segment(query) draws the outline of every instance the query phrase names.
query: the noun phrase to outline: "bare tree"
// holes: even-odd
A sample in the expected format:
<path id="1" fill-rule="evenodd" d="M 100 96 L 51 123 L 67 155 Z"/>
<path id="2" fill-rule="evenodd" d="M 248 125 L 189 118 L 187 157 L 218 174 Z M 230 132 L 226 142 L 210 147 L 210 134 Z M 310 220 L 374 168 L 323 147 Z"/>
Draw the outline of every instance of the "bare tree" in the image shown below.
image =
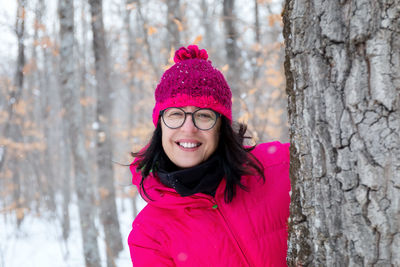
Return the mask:
<path id="1" fill-rule="evenodd" d="M 76 81 L 74 71 L 74 8 L 72 0 L 59 0 L 59 5 L 58 9 L 60 24 L 60 57 L 62 64 L 60 64 L 60 79 L 62 100 L 65 108 L 66 114 L 64 123 L 67 127 L 70 139 L 71 150 L 73 157 L 73 163 L 75 174 L 75 189 L 77 194 L 80 219 L 81 232 L 83 243 L 85 262 L 87 267 L 91 267 L 100 266 L 100 260 L 97 239 L 97 231 L 94 223 L 93 194 L 93 186 L 90 182 L 88 164 L 88 158 L 85 143 L 84 127 L 80 102 L 80 90 L 76 85 Z"/>
<path id="2" fill-rule="evenodd" d="M 58 176 L 62 182 L 58 185 L 61 185 L 62 205 L 61 212 L 61 218 L 62 236 L 65 241 L 70 237 L 70 215 L 69 208 L 71 197 L 72 184 L 71 179 L 72 175 L 75 175 L 76 170 L 71 171 L 73 165 L 72 164 L 71 151 L 72 145 L 69 137 L 70 127 L 69 123 L 63 123 L 60 132 L 61 140 L 57 144 L 57 151 L 60 151 L 59 156 L 62 164 L 57 166 L 58 171 Z M 51 100 L 51 93 L 45 92 L 43 99 L 43 117 L 45 120 L 44 130 L 48 139 L 49 146 L 53 146 L 51 139 L 51 126 L 49 122 L 49 116 L 47 108 Z M 59 94 L 61 104 L 59 108 L 65 108 L 67 105 L 63 98 L 62 90 L 77 90 L 77 88 L 63 88 L 62 84 L 62 79 L 58 79 L 57 83 Z M 39 0 L 38 12 L 43 12 L 46 6 L 45 5 L 44 0 Z M 47 61 L 49 56 L 47 51 L 43 51 L 44 56 L 43 63 L 44 66 L 48 65 Z M 49 90 L 49 83 L 46 78 L 46 86 L 43 86 L 42 91 Z M 74 76 L 67 77 L 66 75 L 65 79 L 71 79 L 70 83 L 75 85 Z M 60 56 L 61 62 L 65 59 L 61 57 L 64 56 L 71 50 L 67 50 Z M 67 33 L 73 37 L 75 26 L 73 25 L 72 31 L 73 32 Z M 44 76 L 49 76 L 48 70 L 44 69 Z M 60 43 L 65 42 L 66 40 L 60 37 Z M 69 45 L 70 40 L 68 40 L 64 46 Z M 73 53 L 75 53 L 75 47 L 71 48 Z M 69 121 L 67 117 L 71 114 L 66 114 L 65 118 Z M 62 73 L 61 67 L 58 63 L 60 69 L 59 73 Z M 51 155 L 51 151 L 48 147 L 47 149 Z M 53 158 L 49 157 L 49 160 L 56 160 Z M 76 134 L 81 134 L 84 132 L 82 131 Z M 78 101 L 78 99 L 74 99 L 73 101 Z M 70 59 L 67 61 L 71 64 Z M 88 168 L 86 168 L 86 172 L 88 172 Z M 52 175 L 50 171 L 47 172 Z M 72 76 L 75 73 L 71 73 Z"/>
<path id="3" fill-rule="evenodd" d="M 205 48 L 210 49 L 213 47 L 213 43 L 215 36 L 213 25 L 212 26 L 213 21 L 211 17 L 213 15 L 210 7 L 206 0 L 201 0 L 200 4 L 201 12 L 201 17 L 202 25 L 204 29 L 204 40 Z"/>
<path id="4" fill-rule="evenodd" d="M 33 40 L 33 44 L 31 47 L 31 58 L 28 60 L 29 70 L 25 75 L 27 78 L 27 86 L 29 94 L 29 98 L 36 98 L 40 101 L 34 101 L 33 112 L 31 112 L 26 116 L 29 121 L 33 121 L 44 137 L 48 136 L 50 130 L 47 121 L 47 114 L 46 109 L 49 103 L 48 96 L 44 91 L 49 87 L 41 87 L 43 79 L 43 74 L 39 69 L 40 61 L 39 56 L 40 50 L 38 45 L 40 42 L 40 37 L 43 33 L 43 16 L 46 11 L 43 0 L 38 0 L 37 4 L 34 11 L 35 15 Z M 34 180 L 37 187 L 37 192 L 40 192 L 41 198 L 38 198 L 38 201 L 44 200 L 44 202 L 48 210 L 55 212 L 56 210 L 55 196 L 56 190 L 54 175 L 52 164 L 47 168 L 42 169 L 42 166 L 51 161 L 51 155 L 50 148 L 52 144 L 50 141 L 43 151 L 39 150 L 34 150 L 28 153 L 28 162 L 30 163 L 32 171 L 29 171 L 34 174 Z M 24 142 L 29 142 L 29 135 Z M 64 177 L 62 172 L 61 176 Z M 39 207 L 40 203 L 36 206 Z M 34 195 L 34 189 L 32 193 Z"/>
<path id="5" fill-rule="evenodd" d="M 168 52 L 172 49 L 176 50 L 177 49 L 181 46 L 180 39 L 180 30 L 183 30 L 178 27 L 182 27 L 182 19 L 180 9 L 180 1 L 178 0 L 170 0 L 165 2 L 167 2 L 167 15 L 168 45 Z"/>
<path id="6" fill-rule="evenodd" d="M 17 3 L 17 10 L 15 28 L 15 32 L 17 39 L 18 46 L 17 59 L 16 69 L 14 79 L 14 83 L 15 85 L 10 92 L 8 97 L 7 108 L 7 121 L 3 129 L 3 136 L 8 137 L 10 136 L 10 129 L 13 119 L 15 111 L 15 107 L 19 100 L 22 94 L 23 87 L 24 81 L 23 69 L 25 65 L 25 47 L 24 43 L 25 27 L 25 12 L 26 0 L 19 0 Z M 6 146 L 2 152 L 2 156 L 0 160 L 0 169 L 1 171 L 6 160 L 7 152 Z"/>
<path id="7" fill-rule="evenodd" d="M 235 118 L 239 116 L 241 104 L 240 103 L 240 71 L 240 57 L 238 48 L 237 43 L 237 39 L 238 35 L 235 23 L 236 18 L 234 10 L 235 0 L 223 0 L 223 19 L 225 31 L 225 38 L 226 60 L 229 66 L 229 69 L 227 75 L 227 79 L 231 88 L 233 97 L 233 115 Z"/>
<path id="8" fill-rule="evenodd" d="M 160 76 L 160 70 L 156 63 L 152 50 L 151 44 L 149 40 L 148 32 L 146 28 L 147 21 L 143 14 L 142 9 L 142 5 L 141 0 L 135 0 L 137 4 L 137 12 L 139 20 L 141 23 L 141 27 L 139 25 L 137 26 L 141 28 L 143 35 L 144 43 L 148 57 L 149 62 L 153 70 L 155 76 L 158 77 Z"/>
<path id="9" fill-rule="evenodd" d="M 259 6 L 258 1 L 260 0 L 254 0 L 254 18 L 255 16 L 254 23 L 255 42 L 257 48 L 261 46 L 261 34 L 260 30 L 259 11 Z M 253 67 L 253 84 L 255 84 L 259 77 L 260 69 L 260 68 L 257 61 L 261 54 L 260 49 L 256 49 L 254 53 L 254 58 L 251 63 L 252 63 Z"/>
<path id="10" fill-rule="evenodd" d="M 20 100 L 23 91 L 24 81 L 24 75 L 23 71 L 25 64 L 25 47 L 24 43 L 25 31 L 25 15 L 27 2 L 24 0 L 19 0 L 17 3 L 17 9 L 15 31 L 17 38 L 18 47 L 16 68 L 14 80 L 15 85 L 10 92 L 7 105 L 7 115 L 8 119 L 3 130 L 5 138 L 9 138 L 14 142 L 22 142 L 21 123 L 21 118 L 16 114 L 15 109 Z M 9 167 L 12 172 L 12 180 L 14 185 L 13 192 L 13 200 L 15 205 L 17 224 L 18 228 L 24 218 L 22 210 L 21 184 L 20 169 L 20 158 L 17 151 L 9 151 L 4 146 L 0 163 L 0 169 L 1 171 L 5 161 L 9 162 Z M 9 153 L 9 159 L 6 158 Z"/>
<path id="11" fill-rule="evenodd" d="M 138 103 L 140 95 L 138 90 L 139 88 L 135 86 L 135 54 L 134 56 L 135 46 L 134 37 L 132 23 L 132 7 L 136 0 L 126 0 L 124 21 L 126 32 L 128 47 L 128 63 L 127 61 L 128 67 L 127 83 L 128 87 L 125 93 L 128 97 L 133 103 Z M 130 139 L 125 141 L 129 141 L 124 143 L 124 147 L 126 148 L 130 142 L 129 142 L 133 137 L 131 133 L 133 128 L 137 125 L 139 121 L 139 117 L 135 111 L 136 105 L 130 105 L 130 102 L 126 102 L 129 103 L 128 112 L 128 137 Z M 137 206 L 137 194 L 132 197 L 133 216 L 135 217 L 138 213 Z"/>
<path id="12" fill-rule="evenodd" d="M 97 98 L 97 111 L 96 109 L 98 127 L 97 134 L 97 152 L 98 186 L 100 197 L 100 218 L 104 228 L 107 259 L 107 266 L 114 266 L 114 259 L 123 248 L 122 244 L 115 198 L 115 190 L 113 176 L 111 130 L 112 116 L 112 104 L 113 100 L 112 93 L 112 88 L 110 82 L 110 74 L 108 54 L 103 21 L 102 0 L 89 0 L 92 19 L 93 47 L 95 59 Z"/>
<path id="13" fill-rule="evenodd" d="M 288 263 L 291 266 L 400 266 L 400 60 L 400 1 L 379 1 L 369 0 L 343 1 L 287 0 L 284 13 L 284 35 L 286 43 L 286 59 L 285 63 L 291 132 L 291 161 L 292 197 L 289 227 L 289 240 Z"/>

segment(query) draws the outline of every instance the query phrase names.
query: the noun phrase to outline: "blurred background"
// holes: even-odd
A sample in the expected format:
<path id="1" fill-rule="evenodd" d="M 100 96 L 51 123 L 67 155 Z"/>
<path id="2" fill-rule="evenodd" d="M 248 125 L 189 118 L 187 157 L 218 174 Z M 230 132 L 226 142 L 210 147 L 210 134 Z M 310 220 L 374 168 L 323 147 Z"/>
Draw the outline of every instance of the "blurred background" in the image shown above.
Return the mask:
<path id="1" fill-rule="evenodd" d="M 72 37 L 69 44 L 73 64 L 69 78 L 79 97 L 73 102 L 66 102 L 65 63 L 62 51 L 60 19 L 69 9 L 62 11 L 64 0 L 0 0 L 0 266 L 88 266 L 87 247 L 82 239 L 87 228 L 93 230 L 96 236 L 89 248 L 98 251 L 97 266 L 127 266 L 131 265 L 126 241 L 133 219 L 144 204 L 136 194 L 127 165 L 132 162 L 131 151 L 138 151 L 149 139 L 154 128 L 151 117 L 154 100 L 154 90 L 163 72 L 173 64 L 174 51 L 180 47 L 195 44 L 207 50 L 212 64 L 223 72 L 233 92 L 234 120 L 248 123 L 248 132 L 256 143 L 277 140 L 285 142 L 289 141 L 286 110 L 287 103 L 283 70 L 284 48 L 282 33 L 282 0 L 105 0 L 74 1 Z M 84 140 L 84 152 L 78 163 L 75 153 L 75 139 Z M 80 103 L 79 116 L 71 115 L 68 109 L 76 102 Z M 77 117 L 81 118 L 78 130 L 70 131 L 69 126 Z M 105 152 L 111 156 L 107 160 L 112 164 L 101 164 L 99 158 Z M 111 144 L 105 149 L 98 146 L 106 139 Z M 83 218 L 85 200 L 91 203 L 86 206 L 88 217 Z M 76 169 L 79 164 L 83 165 L 85 176 Z M 96 55 L 106 55 L 107 60 L 99 61 Z M 103 22 L 100 28 L 95 25 L 99 20 Z M 102 47 L 96 40 L 105 41 Z M 99 77 L 100 70 L 107 74 Z M 103 9 L 94 8 L 96 4 Z"/>

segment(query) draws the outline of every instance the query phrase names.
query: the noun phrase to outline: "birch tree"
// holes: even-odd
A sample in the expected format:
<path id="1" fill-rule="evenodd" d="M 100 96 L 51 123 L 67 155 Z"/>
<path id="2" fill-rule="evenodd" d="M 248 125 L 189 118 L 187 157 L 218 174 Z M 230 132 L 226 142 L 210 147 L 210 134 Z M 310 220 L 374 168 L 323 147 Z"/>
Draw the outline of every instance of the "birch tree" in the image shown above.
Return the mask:
<path id="1" fill-rule="evenodd" d="M 288 266 L 400 266 L 400 57 L 400 0 L 358 0 L 352 1 L 286 0 L 284 13 L 284 34 L 286 45 L 285 69 L 289 99 L 289 113 L 291 129 L 291 174 L 292 190 L 289 226 Z"/>
<path id="2" fill-rule="evenodd" d="M 84 253 L 85 263 L 87 267 L 95 267 L 100 266 L 100 262 L 97 239 L 97 231 L 94 223 L 93 192 L 93 187 L 89 175 L 88 158 L 85 143 L 84 127 L 80 102 L 80 90 L 76 85 L 76 81 L 74 73 L 74 8 L 72 0 L 59 0 L 59 4 L 58 8 L 60 25 L 60 59 L 62 63 L 60 66 L 60 75 L 61 93 L 62 99 L 66 113 L 64 124 L 67 126 L 73 158 L 73 165 L 75 173 L 75 189 L 77 194 L 81 231 Z"/>

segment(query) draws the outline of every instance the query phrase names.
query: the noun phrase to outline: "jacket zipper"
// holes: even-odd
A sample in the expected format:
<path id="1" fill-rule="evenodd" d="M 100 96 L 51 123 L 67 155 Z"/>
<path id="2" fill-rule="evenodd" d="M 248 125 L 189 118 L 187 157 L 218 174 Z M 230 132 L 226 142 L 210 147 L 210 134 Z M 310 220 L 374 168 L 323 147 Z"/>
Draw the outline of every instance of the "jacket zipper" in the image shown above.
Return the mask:
<path id="1" fill-rule="evenodd" d="M 226 229 L 232 240 L 233 238 L 234 243 L 237 247 L 237 248 L 240 252 L 240 254 L 244 262 L 250 267 L 249 261 L 244 253 L 242 248 L 239 242 L 231 228 L 229 223 L 227 219 L 224 215 L 214 197 L 213 199 L 212 197 L 211 201 L 214 205 L 213 204 L 213 209 L 215 209 L 222 218 Z"/>

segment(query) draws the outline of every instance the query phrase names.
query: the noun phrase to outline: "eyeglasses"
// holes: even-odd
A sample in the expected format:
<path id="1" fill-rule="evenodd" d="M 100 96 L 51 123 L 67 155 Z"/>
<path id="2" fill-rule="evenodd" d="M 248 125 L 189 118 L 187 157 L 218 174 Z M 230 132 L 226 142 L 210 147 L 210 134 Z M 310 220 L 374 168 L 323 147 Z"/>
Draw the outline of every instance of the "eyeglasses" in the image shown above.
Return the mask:
<path id="1" fill-rule="evenodd" d="M 167 127 L 172 129 L 176 129 L 182 127 L 186 120 L 187 115 L 192 115 L 192 120 L 195 127 L 201 130 L 208 130 L 214 127 L 217 121 L 220 116 L 220 114 L 210 109 L 202 108 L 197 110 L 193 112 L 185 112 L 182 108 L 172 107 L 161 111 L 162 120 Z"/>

